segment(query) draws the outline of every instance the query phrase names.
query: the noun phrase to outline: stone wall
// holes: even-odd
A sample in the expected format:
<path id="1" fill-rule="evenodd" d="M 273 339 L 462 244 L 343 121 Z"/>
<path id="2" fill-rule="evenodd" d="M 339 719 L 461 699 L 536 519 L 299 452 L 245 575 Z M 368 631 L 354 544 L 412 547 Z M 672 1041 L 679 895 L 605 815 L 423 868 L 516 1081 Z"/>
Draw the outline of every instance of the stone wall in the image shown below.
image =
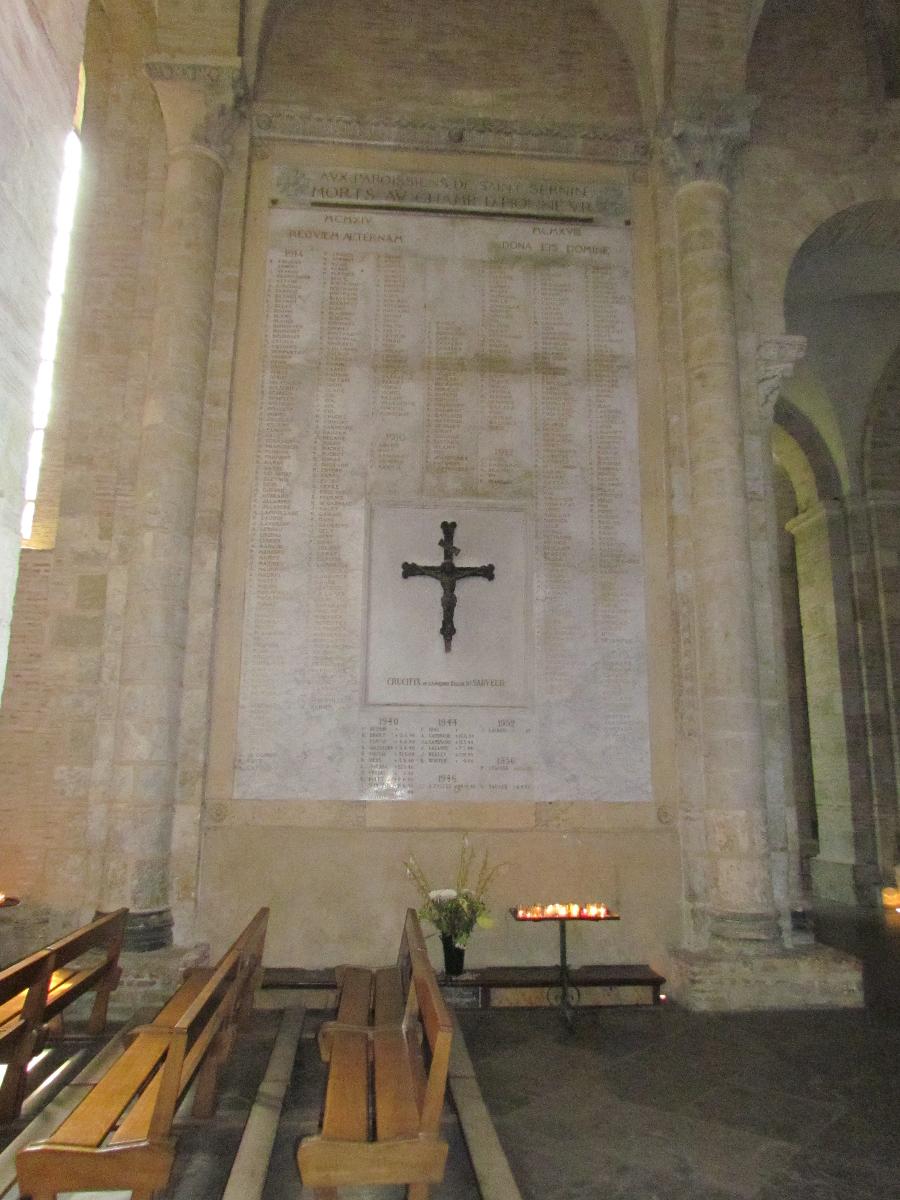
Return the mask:
<path id="1" fill-rule="evenodd" d="M 0 717 L 0 742 L 6 767 L 0 785 L 0 803 L 9 855 L 3 889 L 49 903 L 60 925 L 91 916 L 98 903 L 109 765 L 109 733 L 114 714 L 120 620 L 131 526 L 130 498 L 137 453 L 154 295 L 155 241 L 159 221 L 162 160 L 161 120 L 151 88 L 116 38 L 100 5 L 93 5 L 86 28 L 87 95 L 83 131 L 84 159 L 82 191 L 70 262 L 69 285 L 49 437 L 59 469 L 42 480 L 37 519 L 42 541 L 54 550 L 24 550 L 16 612 L 15 670 Z M 43 620 L 28 613 L 40 588 Z"/>
<path id="2" fill-rule="evenodd" d="M 567 162 L 571 150 L 539 160 L 520 154 L 461 156 L 461 146 L 369 152 L 348 144 L 320 148 L 336 166 L 435 171 L 463 161 L 472 172 L 627 180 L 636 198 L 642 499 L 647 545 L 653 678 L 654 805 L 623 814 L 617 805 L 536 804 L 523 809 L 278 804 L 242 807 L 211 769 L 207 738 L 220 737 L 221 761 L 231 770 L 228 705 L 216 705 L 215 679 L 235 669 L 227 586 L 241 589 L 240 554 L 221 542 L 227 497 L 226 449 L 254 436 L 246 417 L 258 378 L 243 361 L 258 329 L 245 325 L 235 347 L 237 312 L 256 303 L 251 247 L 263 245 L 269 200 L 246 167 L 273 152 L 239 133 L 223 186 L 208 379 L 201 434 L 183 670 L 163 700 L 180 715 L 177 784 L 156 787 L 174 811 L 171 860 L 157 854 L 160 879 L 168 875 L 179 943 L 208 937 L 217 953 L 259 902 L 274 904 L 269 961 L 316 967 L 348 955 L 381 960 L 396 948 L 396 913 L 415 899 L 400 862 L 412 850 L 442 882 L 452 868 L 462 827 L 471 827 L 498 858 L 516 864 L 495 891 L 495 908 L 527 898 L 525 865 L 539 864 L 547 887 L 603 896 L 629 913 L 615 930 L 580 930 L 572 957 L 670 962 L 674 949 L 707 944 L 711 893 L 727 908 L 729 843 L 753 834 L 753 869 L 772 870 L 778 915 L 795 899 L 789 864 L 797 833 L 787 761 L 786 694 L 772 625 L 778 600 L 765 467 L 768 429 L 758 398 L 758 340 L 784 333 L 784 291 L 795 252 L 816 227 L 847 205 L 900 192 L 890 114 L 870 100 L 858 6 L 777 2 L 763 16 L 749 74 L 764 103 L 735 193 L 732 235 L 755 601 L 753 632 L 737 631 L 745 647 L 757 639 L 762 694 L 747 696 L 747 712 L 759 703 L 765 725 L 765 783 L 750 799 L 769 836 L 728 814 L 703 707 L 716 716 L 704 675 L 716 654 L 703 619 L 697 465 L 708 449 L 686 396 L 676 204 L 698 194 L 722 219 L 700 221 L 699 238 L 716 235 L 719 337 L 734 350 L 727 206 L 718 178 L 677 185 L 659 161 Z M 128 573 L 136 539 L 135 491 L 153 322 L 165 152 L 161 120 L 132 39 L 121 39 L 96 5 L 88 34 L 85 192 L 72 267 L 74 294 L 63 335 L 60 400 L 49 439 L 57 461 L 39 500 L 40 541 L 23 568 L 13 668 L 15 687 L 0 718 L 0 820 L 9 832 L 6 889 L 25 893 L 36 930 L 91 915 L 105 868 L 115 886 L 115 862 L 106 861 L 109 810 L 118 803 L 132 848 L 141 842 L 152 806 L 128 808 L 129 781 L 115 766 L 117 729 L 152 743 L 148 714 L 126 708 L 132 678 L 120 679 Z M 540 127 L 597 122 L 637 147 L 649 96 L 661 92 L 664 60 L 677 109 L 742 91 L 748 6 L 731 0 L 679 0 L 667 56 L 660 37 L 668 6 L 641 1 L 656 23 L 645 32 L 658 78 L 636 81 L 619 41 L 588 3 L 521 5 L 530 18 L 511 29 L 506 6 L 482 5 L 483 21 L 458 24 L 452 6 L 428 5 L 434 39 L 421 37 L 422 5 L 386 0 L 367 6 L 343 3 L 282 6 L 263 94 L 339 115 L 352 108 L 390 112 L 401 126 L 458 118 L 532 122 Z M 163 55 L 229 55 L 237 45 L 237 4 L 200 0 L 157 0 Z M 804 1003 L 859 991 L 821 959 L 798 968 L 779 956 L 767 1000 Z M 710 964 L 685 973 L 682 986 L 704 1007 L 738 1005 L 774 960 L 744 973 Z M 551 959 L 550 931 L 524 931 L 507 920 L 473 944 L 473 962 Z M 174 960 L 135 965 L 134 992 L 152 992 Z M 695 376 L 703 376 L 702 278 L 693 288 Z M 359 23 L 370 33 L 369 70 L 348 77 L 348 62 L 360 66 Z M 234 517 L 237 541 L 247 536 L 246 512 Z M 724 474 L 733 482 L 742 464 L 730 457 Z M 739 433 L 725 447 L 740 460 Z M 11 64 L 21 50 L 0 44 Z M 23 0 L 11 9 L 27 25 Z M 145 754 L 147 779 L 159 765 Z M 523 69 L 536 54 L 540 71 Z"/>
<path id="3" fill-rule="evenodd" d="M 779 570 L 781 585 L 781 603 L 787 685 L 794 802 L 797 813 L 801 872 L 804 895 L 811 895 L 810 859 L 818 851 L 818 829 L 812 771 L 807 694 L 795 548 L 793 539 L 785 527 L 788 521 L 796 515 L 797 503 L 789 479 L 783 468 L 775 466 L 775 475 Z"/>
<path id="4" fill-rule="evenodd" d="M 211 332 L 207 393 L 201 434 L 186 647 L 182 694 L 178 777 L 172 835 L 171 892 L 176 944 L 189 944 L 195 933 L 199 862 L 204 809 L 212 679 L 214 667 L 213 651 L 223 506 L 226 483 L 226 455 L 232 411 L 232 373 L 235 350 L 235 333 L 243 258 L 246 177 L 250 148 L 246 127 L 237 136 L 224 183 L 219 225 L 218 256 L 215 287 L 216 301 Z"/>
<path id="5" fill-rule="evenodd" d="M 72 126 L 87 0 L 60 5 L 47 0 L 7 0 L 0 26 L 0 109 L 4 114 L 0 140 L 0 238 L 4 267 L 0 281 L 0 513 L 0 680 L 4 670 L 19 550 L 23 479 L 39 344 L 42 331 L 57 192 L 62 170 L 63 141 Z"/>
<path id="6" fill-rule="evenodd" d="M 239 39 L 241 20 L 240 10 L 242 6 L 233 0 L 156 0 L 155 6 L 159 31 L 159 49 L 162 53 L 208 55 L 227 55 L 234 54 Z"/>
<path id="7" fill-rule="evenodd" d="M 743 90 L 745 53 L 748 22 L 747 6 L 728 0 L 680 0 L 671 13 L 671 47 L 670 51 L 671 99 L 678 108 L 692 108 L 698 100 L 706 103 L 738 94 Z"/>

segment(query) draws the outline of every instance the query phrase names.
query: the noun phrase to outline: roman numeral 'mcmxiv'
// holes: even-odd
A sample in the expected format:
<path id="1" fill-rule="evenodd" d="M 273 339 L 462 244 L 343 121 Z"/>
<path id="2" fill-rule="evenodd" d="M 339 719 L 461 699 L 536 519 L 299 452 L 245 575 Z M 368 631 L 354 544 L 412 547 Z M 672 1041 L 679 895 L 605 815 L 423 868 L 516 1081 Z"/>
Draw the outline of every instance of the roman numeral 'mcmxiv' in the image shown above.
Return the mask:
<path id="1" fill-rule="evenodd" d="M 477 567 L 457 567 L 453 561 L 460 551 L 454 544 L 454 536 L 457 522 L 443 521 L 441 525 L 443 537 L 438 544 L 444 549 L 444 559 L 439 565 L 425 566 L 408 562 L 402 562 L 402 579 L 420 576 L 436 579 L 442 586 L 441 603 L 443 618 L 440 630 L 444 643 L 445 652 L 450 652 L 453 638 L 457 631 L 453 619 L 457 602 L 456 585 L 459 580 L 470 578 L 482 578 L 493 582 L 495 569 L 493 563 Z"/>

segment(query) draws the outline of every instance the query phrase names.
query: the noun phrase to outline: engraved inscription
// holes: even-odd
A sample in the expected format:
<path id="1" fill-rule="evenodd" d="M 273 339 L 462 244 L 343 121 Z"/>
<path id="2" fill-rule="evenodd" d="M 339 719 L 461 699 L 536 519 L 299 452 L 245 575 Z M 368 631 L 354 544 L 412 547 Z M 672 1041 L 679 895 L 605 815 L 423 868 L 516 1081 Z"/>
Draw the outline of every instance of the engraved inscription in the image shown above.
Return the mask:
<path id="1" fill-rule="evenodd" d="M 647 681 L 630 233 L 619 220 L 603 226 L 569 222 L 320 208 L 272 210 L 263 363 L 251 509 L 236 758 L 236 797 L 245 799 L 631 801 L 650 799 Z M 437 634 L 437 588 L 402 581 L 400 562 L 433 563 L 437 528 L 445 518 L 458 521 L 466 563 L 497 565 L 493 584 L 465 584 L 451 655 Z"/>

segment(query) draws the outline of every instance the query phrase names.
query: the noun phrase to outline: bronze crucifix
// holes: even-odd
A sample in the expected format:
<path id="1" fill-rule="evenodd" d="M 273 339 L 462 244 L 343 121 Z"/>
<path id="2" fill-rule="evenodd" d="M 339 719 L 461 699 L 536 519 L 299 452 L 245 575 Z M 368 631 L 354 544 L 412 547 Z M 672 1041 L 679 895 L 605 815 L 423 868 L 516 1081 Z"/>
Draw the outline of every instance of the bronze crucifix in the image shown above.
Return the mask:
<path id="1" fill-rule="evenodd" d="M 437 580 L 442 586 L 441 602 L 443 617 L 440 632 L 444 640 L 445 652 L 450 652 L 453 636 L 457 632 L 453 620 L 457 599 L 455 590 L 457 582 L 462 579 L 478 577 L 494 581 L 494 563 L 476 567 L 456 567 L 453 559 L 461 552 L 454 544 L 456 522 L 442 521 L 441 526 L 444 535 L 439 544 L 444 550 L 444 562 L 435 566 L 421 566 L 415 563 L 402 562 L 402 579 L 418 576 L 424 576 Z"/>

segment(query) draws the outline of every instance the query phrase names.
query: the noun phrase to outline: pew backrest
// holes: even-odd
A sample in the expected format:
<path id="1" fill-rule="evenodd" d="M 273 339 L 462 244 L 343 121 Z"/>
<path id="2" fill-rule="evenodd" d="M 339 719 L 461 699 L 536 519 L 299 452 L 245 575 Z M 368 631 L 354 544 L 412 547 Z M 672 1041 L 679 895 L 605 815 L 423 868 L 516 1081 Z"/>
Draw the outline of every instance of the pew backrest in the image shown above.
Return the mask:
<path id="1" fill-rule="evenodd" d="M 88 1024 L 88 1033 L 99 1034 L 105 1026 L 110 995 L 121 976 L 118 962 L 128 909 L 121 909 L 102 916 L 0 972 L 0 1061 L 8 1065 L 0 1087 L 0 1120 L 8 1120 L 17 1116 L 26 1092 L 28 1062 L 41 1046 L 48 1029 L 59 1025 L 62 1012 L 83 993 L 94 991 L 96 996 Z"/>
<path id="2" fill-rule="evenodd" d="M 170 1129 L 180 1100 L 196 1078 L 192 1115 L 204 1118 L 214 1110 L 219 1071 L 231 1051 L 239 1018 L 252 1002 L 252 992 L 260 970 L 268 911 L 262 908 L 215 966 L 191 972 L 151 1024 L 132 1031 L 133 1040 L 61 1125 L 44 1141 L 25 1148 L 16 1156 L 21 1194 L 44 1198 L 69 1190 L 74 1179 L 80 1185 L 73 1190 L 136 1189 L 142 1196 L 166 1185 L 175 1153 Z"/>
<path id="3" fill-rule="evenodd" d="M 416 1073 L 424 1072 L 425 1083 L 420 1109 L 420 1128 L 422 1132 L 436 1134 L 439 1129 L 445 1094 L 453 1029 L 452 1019 L 440 990 L 435 973 L 428 956 L 417 914 L 411 908 L 405 917 L 403 941 L 409 964 L 409 985 L 404 1026 L 411 1055 L 417 1060 L 421 1055 L 421 1065 L 414 1063 Z M 416 1021 L 420 1024 L 424 1035 L 421 1045 L 410 1026 Z"/>
<path id="4" fill-rule="evenodd" d="M 47 947 L 46 952 L 53 956 L 53 971 L 46 1012 L 46 1018 L 53 1018 L 79 996 L 104 984 L 104 999 L 108 1001 L 108 996 L 118 981 L 120 973 L 118 962 L 121 953 L 128 908 L 122 908 L 106 914 L 102 914 L 80 929 L 58 939 Z M 92 951 L 99 951 L 102 957 L 95 961 L 88 961 L 76 967 L 70 965 Z M 106 1018 L 106 1007 L 104 1003 L 101 1022 L 93 1016 L 91 1032 L 100 1032 Z"/>
<path id="5" fill-rule="evenodd" d="M 54 959 L 44 951 L 40 951 L 0 971 L 0 1061 L 4 1061 L 2 1047 L 13 1041 L 26 1026 L 35 1026 L 42 1021 Z"/>

